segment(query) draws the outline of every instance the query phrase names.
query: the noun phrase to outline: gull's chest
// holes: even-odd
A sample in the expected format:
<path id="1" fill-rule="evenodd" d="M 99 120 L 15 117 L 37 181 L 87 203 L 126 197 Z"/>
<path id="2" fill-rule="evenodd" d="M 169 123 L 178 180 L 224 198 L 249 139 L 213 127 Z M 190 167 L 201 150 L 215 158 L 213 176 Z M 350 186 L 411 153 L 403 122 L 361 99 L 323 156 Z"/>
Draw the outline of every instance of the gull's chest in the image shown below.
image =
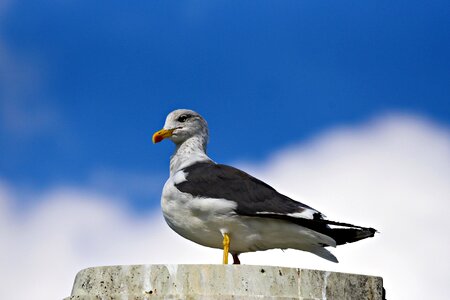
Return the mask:
<path id="1" fill-rule="evenodd" d="M 189 214 L 189 208 L 188 204 L 191 202 L 193 197 L 189 194 L 183 193 L 176 188 L 174 178 L 170 177 L 165 184 L 163 189 L 161 201 L 161 205 L 163 213 L 166 218 L 175 219 L 183 219 L 186 214 Z"/>
<path id="2" fill-rule="evenodd" d="M 184 193 L 177 189 L 176 184 L 182 180 L 185 180 L 185 175 L 181 171 L 170 177 L 166 183 L 163 190 L 161 202 L 162 211 L 166 221 L 171 228 L 179 234 L 200 244 L 208 244 L 208 246 L 212 246 L 216 244 L 221 245 L 222 241 L 222 236 L 221 231 L 225 230 L 229 227 L 235 213 L 234 211 L 237 205 L 234 201 L 229 200 L 203 197 L 195 197 L 188 193 Z"/>

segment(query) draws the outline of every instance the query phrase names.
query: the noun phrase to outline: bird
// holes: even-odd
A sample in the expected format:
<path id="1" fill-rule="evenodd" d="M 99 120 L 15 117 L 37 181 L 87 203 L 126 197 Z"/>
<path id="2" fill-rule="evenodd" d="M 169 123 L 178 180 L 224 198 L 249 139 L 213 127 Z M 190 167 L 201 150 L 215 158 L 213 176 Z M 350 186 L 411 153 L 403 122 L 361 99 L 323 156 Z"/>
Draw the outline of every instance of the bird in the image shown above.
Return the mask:
<path id="1" fill-rule="evenodd" d="M 312 253 L 329 261 L 337 263 L 337 259 L 327 248 L 354 242 L 374 236 L 377 231 L 375 229 L 329 220 L 318 210 L 282 194 L 266 183 L 239 169 L 213 161 L 207 154 L 209 135 L 208 125 L 205 119 L 195 111 L 187 109 L 177 109 L 168 114 L 163 128 L 152 135 L 153 144 L 168 139 L 175 143 L 175 150 L 170 159 L 170 175 L 162 190 L 161 205 L 164 218 L 169 227 L 184 238 L 204 246 L 223 250 L 222 264 L 228 264 L 229 253 L 233 259 L 233 264 L 240 264 L 239 254 L 272 249 L 296 249 Z"/>

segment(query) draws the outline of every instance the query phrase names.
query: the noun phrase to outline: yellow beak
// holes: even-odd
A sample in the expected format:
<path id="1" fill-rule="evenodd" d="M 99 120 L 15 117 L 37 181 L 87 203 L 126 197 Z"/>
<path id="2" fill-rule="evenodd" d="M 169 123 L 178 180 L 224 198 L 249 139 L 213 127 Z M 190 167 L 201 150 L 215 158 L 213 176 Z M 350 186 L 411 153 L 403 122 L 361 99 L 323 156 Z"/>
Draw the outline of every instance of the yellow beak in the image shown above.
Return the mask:
<path id="1" fill-rule="evenodd" d="M 172 136 L 172 134 L 175 129 L 163 129 L 154 133 L 152 139 L 153 143 L 158 143 L 162 141 L 164 139 Z"/>

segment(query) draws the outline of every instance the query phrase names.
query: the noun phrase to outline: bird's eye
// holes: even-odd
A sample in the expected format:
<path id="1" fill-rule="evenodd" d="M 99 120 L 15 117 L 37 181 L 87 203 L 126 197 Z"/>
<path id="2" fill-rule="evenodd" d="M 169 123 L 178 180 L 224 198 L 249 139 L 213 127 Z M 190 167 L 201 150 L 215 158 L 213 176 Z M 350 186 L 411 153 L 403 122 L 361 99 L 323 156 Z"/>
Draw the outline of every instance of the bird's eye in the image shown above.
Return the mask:
<path id="1" fill-rule="evenodd" d="M 182 116 L 178 117 L 177 121 L 180 122 L 184 122 L 191 116 L 189 115 L 180 115 Z"/>

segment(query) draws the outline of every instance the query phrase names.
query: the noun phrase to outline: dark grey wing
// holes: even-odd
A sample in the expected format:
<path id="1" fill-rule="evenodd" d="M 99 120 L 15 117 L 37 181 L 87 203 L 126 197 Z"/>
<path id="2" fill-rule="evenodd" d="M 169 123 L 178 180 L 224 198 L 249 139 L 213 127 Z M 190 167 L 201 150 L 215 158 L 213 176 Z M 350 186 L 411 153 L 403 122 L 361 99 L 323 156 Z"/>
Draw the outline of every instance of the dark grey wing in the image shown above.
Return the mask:
<path id="1" fill-rule="evenodd" d="M 285 218 L 290 219 L 299 217 L 312 219 L 313 217 L 320 218 L 321 214 L 312 208 L 279 193 L 273 188 L 262 181 L 238 169 L 225 165 L 217 164 L 210 162 L 202 162 L 191 165 L 182 170 L 186 173 L 186 180 L 175 185 L 180 191 L 197 196 L 211 198 L 217 198 L 230 200 L 237 203 L 236 213 L 241 215 L 252 216 Z"/>
<path id="2" fill-rule="evenodd" d="M 288 221 L 324 234 L 331 237 L 335 240 L 337 245 L 354 242 L 369 237 L 373 237 L 376 230 L 372 228 L 361 227 L 346 223 L 325 220 L 320 212 L 306 205 L 279 193 L 272 187 L 260 180 L 238 169 L 225 165 L 217 164 L 210 162 L 200 162 L 187 167 L 183 170 L 186 174 L 186 180 L 174 185 L 181 191 L 200 197 L 226 199 L 237 203 L 236 213 L 245 216 L 274 218 Z M 335 228 L 330 228 L 331 224 Z"/>

